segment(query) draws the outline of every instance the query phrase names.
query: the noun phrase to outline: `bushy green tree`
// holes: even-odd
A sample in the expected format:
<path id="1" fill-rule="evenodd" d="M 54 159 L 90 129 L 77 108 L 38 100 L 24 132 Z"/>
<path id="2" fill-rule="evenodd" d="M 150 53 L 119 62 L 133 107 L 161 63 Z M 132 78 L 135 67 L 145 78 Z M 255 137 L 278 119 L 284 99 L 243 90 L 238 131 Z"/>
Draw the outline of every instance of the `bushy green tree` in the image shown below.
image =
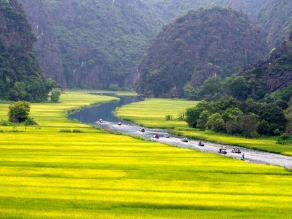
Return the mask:
<path id="1" fill-rule="evenodd" d="M 204 110 L 200 115 L 198 120 L 197 121 L 197 127 L 200 129 L 205 130 L 207 128 L 207 124 L 210 114 L 207 110 Z"/>
<path id="2" fill-rule="evenodd" d="M 60 98 L 61 94 L 61 90 L 57 88 L 55 89 L 53 89 L 51 93 L 51 101 L 54 102 L 58 102 Z"/>
<path id="3" fill-rule="evenodd" d="M 192 107 L 194 108 L 189 108 L 187 109 L 185 114 L 186 118 L 187 119 L 185 119 L 189 126 L 194 128 L 197 127 L 197 120 L 198 120 L 200 115 L 203 110 L 202 108 Z"/>
<path id="4" fill-rule="evenodd" d="M 240 116 L 241 115 L 243 115 L 243 112 L 238 108 L 230 108 L 226 109 L 222 114 L 222 118 L 223 116 L 224 121 L 234 120 Z"/>
<path id="5" fill-rule="evenodd" d="M 234 76 L 228 77 L 226 78 L 223 83 L 223 87 L 225 92 L 229 95 L 241 101 L 245 101 L 248 95 L 248 87 L 246 81 L 246 79 L 242 76 L 232 75 Z"/>
<path id="6" fill-rule="evenodd" d="M 215 131 L 220 131 L 224 130 L 225 125 L 224 121 L 222 117 L 219 113 L 214 113 L 216 114 L 212 114 L 209 118 L 207 123 L 207 127 L 212 130 Z"/>
<path id="7" fill-rule="evenodd" d="M 277 127 L 280 131 L 284 131 L 286 127 L 287 121 L 287 120 L 284 113 L 282 109 L 275 104 L 267 104 L 263 106 L 262 106 L 259 112 L 259 114 L 260 120 L 264 120 L 268 122 L 273 130 L 270 130 L 273 132 Z"/>
<path id="8" fill-rule="evenodd" d="M 215 77 L 211 77 L 205 80 L 202 86 L 199 90 L 198 93 L 198 97 L 201 99 L 208 99 L 213 100 L 215 95 L 222 92 L 222 84 L 221 80 L 219 76 L 213 76 Z"/>
<path id="9" fill-rule="evenodd" d="M 289 103 L 288 105 L 287 101 L 283 100 L 278 100 L 275 102 L 277 103 L 275 104 L 283 110 L 287 109 L 289 107 Z"/>
<path id="10" fill-rule="evenodd" d="M 187 99 L 196 99 L 196 91 L 193 86 L 189 83 L 187 83 L 183 88 L 184 94 Z"/>
<path id="11" fill-rule="evenodd" d="M 23 82 L 15 82 L 14 85 L 9 94 L 10 98 L 8 99 L 15 101 L 22 100 L 26 99 L 27 93 L 27 92 L 25 88 L 25 83 Z"/>
<path id="12" fill-rule="evenodd" d="M 251 113 L 246 115 L 241 116 L 239 122 L 240 122 L 240 126 L 242 130 L 242 133 L 247 137 L 254 137 L 258 136 L 257 130 L 258 130 L 257 116 L 255 114 Z"/>
<path id="13" fill-rule="evenodd" d="M 239 121 L 239 118 L 236 117 L 234 120 L 229 120 L 225 122 L 225 128 L 227 133 L 230 134 L 240 134 L 242 132 Z"/>
<path id="14" fill-rule="evenodd" d="M 28 117 L 30 110 L 30 103 L 26 101 L 18 101 L 13 104 L 12 103 L 9 107 L 8 115 L 9 121 L 15 121 L 24 122 Z"/>
<path id="15" fill-rule="evenodd" d="M 260 135 L 269 135 L 270 133 L 270 126 L 268 122 L 264 120 L 260 121 L 262 122 L 259 122 L 258 126 L 258 130 L 257 130 Z"/>

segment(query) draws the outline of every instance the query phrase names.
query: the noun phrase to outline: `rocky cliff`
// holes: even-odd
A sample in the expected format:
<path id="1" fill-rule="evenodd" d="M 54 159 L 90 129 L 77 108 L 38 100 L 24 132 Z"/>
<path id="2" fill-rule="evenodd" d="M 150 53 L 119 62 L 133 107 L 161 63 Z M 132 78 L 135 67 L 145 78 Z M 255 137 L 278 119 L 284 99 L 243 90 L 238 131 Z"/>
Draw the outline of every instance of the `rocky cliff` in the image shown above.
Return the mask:
<path id="1" fill-rule="evenodd" d="M 278 90 L 280 90 L 292 84 L 292 31 L 287 40 L 282 42 L 281 45 L 272 52 L 270 58 L 265 61 L 260 62 L 249 67 L 238 74 L 245 77 L 249 87 L 249 91 L 251 96 L 256 99 L 260 99 L 264 97 L 268 93 Z"/>
<path id="2" fill-rule="evenodd" d="M 31 25 L 36 36 L 37 40 L 34 45 L 37 52 L 37 58 L 42 68 L 43 73 L 46 78 L 51 78 L 57 81 L 61 86 L 66 87 L 66 80 L 63 69 L 62 64 L 62 60 L 58 42 L 52 22 L 52 18 L 49 13 L 49 9 L 47 5 L 41 0 L 36 1 L 26 0 L 19 0 L 25 7 L 28 19 Z"/>
<path id="3" fill-rule="evenodd" d="M 0 99 L 19 100 L 26 100 L 34 102 L 46 101 L 48 92 L 47 85 L 35 56 L 35 52 L 33 48 L 33 45 L 36 40 L 31 27 L 28 21 L 23 7 L 15 0 L 4 1 L 0 1 Z"/>
<path id="4" fill-rule="evenodd" d="M 259 13 L 258 19 L 264 38 L 266 38 L 268 45 L 270 49 L 277 47 L 286 39 L 289 34 L 292 27 L 292 0 L 269 0 L 262 9 Z"/>
<path id="5" fill-rule="evenodd" d="M 171 22 L 176 17 L 186 13 L 191 9 L 198 9 L 201 7 L 210 7 L 216 5 L 222 5 L 231 6 L 242 10 L 251 17 L 255 17 L 256 13 L 267 0 L 248 0 L 244 1 L 238 0 L 186 0 L 182 1 L 172 0 L 133 0 L 129 1 L 121 0 L 116 0 L 112 1 L 106 0 L 93 1 L 89 0 L 65 0 L 61 1 L 41 0 L 34 1 L 28 0 L 19 0 L 23 4 L 38 41 L 34 44 L 37 50 L 38 58 L 41 65 L 45 76 L 50 77 L 58 81 L 62 86 L 85 88 L 108 88 L 112 85 L 117 85 L 120 87 L 133 87 L 133 84 L 139 76 L 137 73 L 137 68 L 139 61 L 156 34 L 161 30 L 162 25 Z"/>
<path id="6" fill-rule="evenodd" d="M 38 49 L 42 65 L 45 70 L 46 76 L 51 76 L 59 82 L 69 87 L 109 89 L 113 84 L 117 87 L 125 87 L 132 84 L 135 79 L 136 67 L 153 33 L 149 28 L 140 11 L 137 10 L 139 1 L 131 1 L 117 0 L 113 1 L 103 0 L 97 1 L 85 0 L 81 1 L 77 0 L 69 0 L 57 1 L 41 0 L 34 2 L 27 0 L 21 0 L 25 7 L 29 15 L 30 20 L 37 34 L 39 41 L 36 45 Z"/>
<path id="7" fill-rule="evenodd" d="M 139 66 L 140 79 L 138 83 L 138 92 L 144 94 L 156 96 L 182 96 L 184 84 L 189 83 L 196 88 L 200 87 L 207 78 L 217 75 L 221 77 L 222 79 L 236 72 L 245 65 L 253 63 L 257 61 L 265 59 L 267 52 L 267 46 L 261 38 L 259 31 L 249 20 L 243 13 L 229 8 L 224 8 L 216 7 L 211 9 L 201 9 L 197 11 L 191 11 L 187 14 L 169 25 L 164 26 L 163 29 L 156 38 L 154 43 L 150 48 L 147 54 L 143 58 Z"/>

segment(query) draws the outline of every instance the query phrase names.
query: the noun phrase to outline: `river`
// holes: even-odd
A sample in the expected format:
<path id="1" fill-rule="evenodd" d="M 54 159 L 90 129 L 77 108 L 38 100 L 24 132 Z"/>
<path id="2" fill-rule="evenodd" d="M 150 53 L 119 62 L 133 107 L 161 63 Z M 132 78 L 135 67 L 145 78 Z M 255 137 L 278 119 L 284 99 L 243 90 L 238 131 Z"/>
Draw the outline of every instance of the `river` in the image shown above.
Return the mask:
<path id="1" fill-rule="evenodd" d="M 281 166 L 292 170 L 292 157 L 288 156 L 265 152 L 258 151 L 239 147 L 235 147 L 240 149 L 242 153 L 233 153 L 231 152 L 234 146 L 228 145 L 224 145 L 208 142 L 204 142 L 204 146 L 199 146 L 198 141 L 194 140 L 190 140 L 187 142 L 182 142 L 182 138 L 173 135 L 169 135 L 169 138 L 163 136 L 168 135 L 168 134 L 165 130 L 159 129 L 153 129 L 145 128 L 145 132 L 141 132 L 140 129 L 141 127 L 125 121 L 113 115 L 113 111 L 118 107 L 138 101 L 137 97 L 119 97 L 120 101 L 105 103 L 101 105 L 89 107 L 69 115 L 69 119 L 76 119 L 83 123 L 101 126 L 102 129 L 111 130 L 115 132 L 119 132 L 134 136 L 138 136 L 142 137 L 147 140 L 151 140 L 159 142 L 164 143 L 182 148 L 188 148 L 204 152 L 211 153 L 215 153 L 223 156 L 227 156 L 232 157 L 237 159 L 241 159 L 244 152 L 244 160 L 247 162 L 263 164 L 267 164 Z M 226 147 L 227 154 L 219 154 L 218 151 L 222 147 Z M 160 138 L 152 138 L 156 133 Z M 98 123 L 99 119 L 103 119 L 103 123 Z M 121 125 L 117 124 L 120 122 L 122 123 Z"/>

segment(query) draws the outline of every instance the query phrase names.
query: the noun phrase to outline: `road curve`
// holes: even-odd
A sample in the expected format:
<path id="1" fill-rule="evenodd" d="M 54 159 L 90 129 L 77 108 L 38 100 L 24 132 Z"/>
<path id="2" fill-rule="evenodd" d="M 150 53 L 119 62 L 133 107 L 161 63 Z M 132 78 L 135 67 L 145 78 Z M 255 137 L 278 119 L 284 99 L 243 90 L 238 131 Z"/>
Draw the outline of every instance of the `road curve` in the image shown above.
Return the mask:
<path id="1" fill-rule="evenodd" d="M 231 152 L 234 146 L 218 144 L 217 143 L 205 142 L 203 147 L 198 145 L 198 141 L 194 140 L 190 140 L 187 142 L 182 142 L 182 138 L 173 135 L 169 135 L 169 138 L 163 137 L 168 134 L 165 130 L 157 129 L 153 129 L 145 128 L 145 133 L 138 130 L 142 127 L 128 123 L 124 123 L 121 125 L 116 124 L 118 123 L 104 121 L 103 123 L 96 122 L 96 124 L 103 129 L 111 130 L 115 132 L 119 132 L 130 135 L 142 137 L 147 140 L 151 140 L 183 148 L 187 148 L 194 149 L 204 152 L 210 153 L 214 153 L 218 154 L 222 156 L 227 156 L 232 157 L 238 159 L 242 159 L 242 155 L 244 152 L 244 160 L 248 162 L 261 164 L 265 164 L 281 166 L 292 170 L 292 157 L 283 155 L 260 151 L 238 147 L 242 152 L 241 154 L 233 153 Z M 227 149 L 227 154 L 219 154 L 218 152 L 219 148 L 222 148 L 223 146 Z M 152 137 L 154 134 L 158 134 L 159 138 L 157 139 Z"/>

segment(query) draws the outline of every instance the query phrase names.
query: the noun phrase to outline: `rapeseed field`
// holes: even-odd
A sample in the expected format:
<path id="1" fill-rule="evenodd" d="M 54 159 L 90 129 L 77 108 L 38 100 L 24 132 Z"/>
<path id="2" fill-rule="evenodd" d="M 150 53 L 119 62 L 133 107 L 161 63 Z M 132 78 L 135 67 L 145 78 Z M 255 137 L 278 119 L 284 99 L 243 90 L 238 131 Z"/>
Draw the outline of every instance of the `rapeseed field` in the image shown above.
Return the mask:
<path id="1" fill-rule="evenodd" d="M 252 164 L 231 158 L 170 146 L 149 141 L 144 141 L 127 136 L 111 134 L 90 126 L 66 119 L 66 111 L 96 103 L 114 100 L 112 97 L 90 95 L 83 91 L 68 91 L 61 96 L 60 103 L 31 104 L 31 116 L 38 122 L 39 126 L 29 127 L 22 127 L 0 126 L 0 159 L 0 218 L 125 218 L 234 218 L 291 218 L 292 210 L 292 172 L 280 167 Z M 7 119 L 8 104 L 0 104 L 0 119 Z M 60 132 L 61 129 L 78 129 L 82 131 L 78 133 L 72 132 L 68 133 Z"/>

